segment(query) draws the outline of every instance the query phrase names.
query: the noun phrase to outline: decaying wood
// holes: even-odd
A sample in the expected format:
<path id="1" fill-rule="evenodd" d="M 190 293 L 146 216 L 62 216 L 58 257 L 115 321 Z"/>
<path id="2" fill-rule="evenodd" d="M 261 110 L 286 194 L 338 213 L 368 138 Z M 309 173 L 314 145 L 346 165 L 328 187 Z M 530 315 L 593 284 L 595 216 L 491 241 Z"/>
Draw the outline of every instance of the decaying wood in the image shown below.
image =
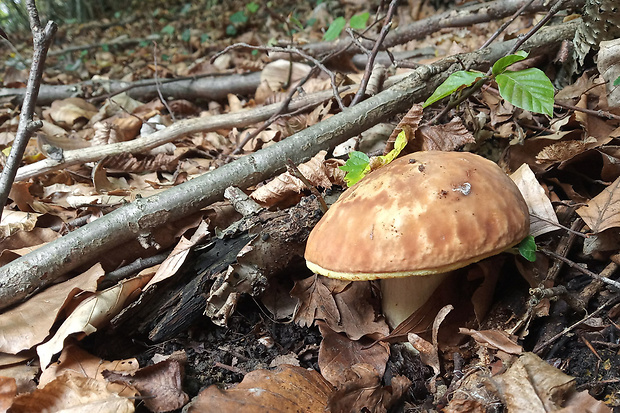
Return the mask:
<path id="1" fill-rule="evenodd" d="M 404 112 L 415 102 L 422 101 L 453 72 L 464 68 L 485 70 L 512 48 L 514 41 L 498 43 L 480 51 L 442 59 L 432 65 L 420 67 L 398 84 L 344 111 L 281 141 L 223 166 L 202 176 L 148 198 L 140 199 L 84 226 L 0 268 L 0 308 L 5 308 L 26 298 L 39 289 L 45 287 L 64 274 L 80 265 L 93 261 L 116 245 L 141 237 L 147 239 L 151 229 L 167 222 L 173 222 L 214 202 L 221 199 L 226 188 L 232 185 L 244 187 L 255 185 L 283 170 L 288 158 L 297 163 L 308 160 L 320 150 L 328 150 L 384 120 L 398 113 Z M 524 45 L 524 49 L 530 51 L 543 47 L 546 55 L 552 54 L 553 46 L 573 36 L 577 24 L 572 22 L 541 31 Z"/>
<path id="2" fill-rule="evenodd" d="M 302 260 L 306 240 L 310 232 L 322 215 L 319 205 L 315 197 L 306 197 L 298 204 L 285 210 L 273 212 L 264 211 L 246 216 L 226 230 L 203 251 L 199 253 L 179 271 L 173 282 L 148 295 L 126 311 L 112 323 L 117 326 L 123 324 L 125 328 L 147 335 L 153 342 L 160 342 L 176 336 L 180 332 L 185 330 L 198 318 L 206 314 L 218 325 L 226 325 L 242 293 L 257 297 L 266 287 L 270 279 L 286 268 L 290 268 L 291 262 Z"/>

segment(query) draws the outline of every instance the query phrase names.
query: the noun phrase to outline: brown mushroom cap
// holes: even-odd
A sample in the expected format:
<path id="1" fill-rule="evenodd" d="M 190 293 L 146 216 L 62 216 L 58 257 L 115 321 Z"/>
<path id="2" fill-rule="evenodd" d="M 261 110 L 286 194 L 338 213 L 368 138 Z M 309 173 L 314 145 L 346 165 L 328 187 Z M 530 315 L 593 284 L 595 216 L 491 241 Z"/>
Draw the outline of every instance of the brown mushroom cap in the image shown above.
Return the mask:
<path id="1" fill-rule="evenodd" d="M 373 172 L 344 193 L 323 217 L 310 234 L 305 253 L 308 267 L 315 272 L 329 277 L 351 280 L 363 280 L 432 274 L 450 271 L 499 253 L 521 241 L 529 233 L 529 217 L 528 208 L 517 186 L 495 163 L 472 153 L 431 151 L 415 153 L 398 159 L 390 164 Z"/>

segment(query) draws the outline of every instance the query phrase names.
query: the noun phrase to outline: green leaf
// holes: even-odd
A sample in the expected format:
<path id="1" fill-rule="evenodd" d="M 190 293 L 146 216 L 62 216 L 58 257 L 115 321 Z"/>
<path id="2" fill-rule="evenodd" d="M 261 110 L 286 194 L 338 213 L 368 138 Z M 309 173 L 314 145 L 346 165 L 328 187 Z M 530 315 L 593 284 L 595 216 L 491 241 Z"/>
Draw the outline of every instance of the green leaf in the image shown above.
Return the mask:
<path id="1" fill-rule="evenodd" d="M 188 28 L 184 30 L 181 37 L 183 42 L 189 42 L 191 35 L 190 29 Z"/>
<path id="2" fill-rule="evenodd" d="M 161 29 L 161 33 L 168 34 L 166 35 L 171 35 L 173 34 L 175 30 L 173 26 L 171 25 L 167 25 Z"/>
<path id="3" fill-rule="evenodd" d="M 234 24 L 243 24 L 247 22 L 248 20 L 248 16 L 243 12 L 245 11 L 238 11 L 230 16 L 230 22 Z"/>
<path id="4" fill-rule="evenodd" d="M 257 12 L 258 11 L 260 6 L 256 3 L 255 2 L 251 2 L 246 5 L 246 8 L 249 12 L 253 14 Z"/>
<path id="5" fill-rule="evenodd" d="M 483 78 L 485 76 L 482 72 L 472 71 L 457 71 L 449 76 L 434 92 L 424 103 L 422 107 L 426 107 L 448 96 L 464 87 L 469 87 L 479 79 Z"/>
<path id="6" fill-rule="evenodd" d="M 328 29 L 325 33 L 323 37 L 323 41 L 332 41 L 337 39 L 340 35 L 346 24 L 346 20 L 342 17 L 338 17 L 331 23 Z"/>
<path id="7" fill-rule="evenodd" d="M 185 4 L 184 4 L 180 12 L 181 15 L 186 15 L 191 9 L 191 3 L 187 3 Z"/>
<path id="8" fill-rule="evenodd" d="M 614 81 L 613 85 L 616 86 L 620 85 L 620 76 Z"/>
<path id="9" fill-rule="evenodd" d="M 349 26 L 353 29 L 361 30 L 367 27 L 366 26 L 366 25 L 369 18 L 369 12 L 364 12 L 366 13 L 361 13 L 357 14 L 352 17 L 351 18 L 349 22 Z"/>
<path id="10" fill-rule="evenodd" d="M 500 95 L 506 100 L 515 106 L 532 112 L 541 113 L 552 116 L 553 112 L 554 96 L 554 89 L 552 83 L 542 71 L 536 68 L 531 68 L 520 71 L 506 71 L 495 78 L 499 88 Z"/>
<path id="11" fill-rule="evenodd" d="M 528 53 L 524 51 L 519 51 L 514 54 L 509 55 L 501 58 L 495 62 L 492 69 L 492 73 L 495 77 L 505 71 L 507 67 L 517 62 L 525 59 L 528 55 Z"/>
<path id="12" fill-rule="evenodd" d="M 370 159 L 365 153 L 357 151 L 353 151 L 349 153 L 349 158 L 343 166 L 339 167 L 342 170 L 347 172 L 345 179 L 346 182 L 349 187 L 354 185 L 356 183 L 366 175 L 366 170 L 369 166 Z"/>
<path id="13" fill-rule="evenodd" d="M 529 235 L 525 238 L 524 238 L 518 246 L 519 253 L 526 259 L 531 262 L 534 262 L 536 259 L 536 255 L 537 247 L 533 236 Z"/>
<path id="14" fill-rule="evenodd" d="M 290 15 L 289 18 L 289 20 L 293 26 L 295 26 L 297 29 L 302 30 L 304 29 L 303 25 L 299 20 L 299 19 L 292 15 Z"/>
<path id="15" fill-rule="evenodd" d="M 227 36 L 233 36 L 237 34 L 237 31 L 234 25 L 230 24 L 228 25 L 227 26 L 225 31 Z"/>
<path id="16" fill-rule="evenodd" d="M 206 33 L 202 33 L 200 37 L 200 43 L 204 43 L 208 41 L 210 39 L 210 35 Z"/>

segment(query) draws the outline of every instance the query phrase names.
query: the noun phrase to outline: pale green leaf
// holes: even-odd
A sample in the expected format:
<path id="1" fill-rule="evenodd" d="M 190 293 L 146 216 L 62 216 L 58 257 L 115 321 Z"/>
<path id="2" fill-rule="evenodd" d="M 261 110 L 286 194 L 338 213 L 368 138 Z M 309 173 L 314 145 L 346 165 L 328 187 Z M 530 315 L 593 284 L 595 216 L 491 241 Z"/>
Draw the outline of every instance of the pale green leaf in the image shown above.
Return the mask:
<path id="1" fill-rule="evenodd" d="M 541 113 L 552 116 L 553 112 L 554 96 L 554 89 L 552 84 L 548 77 L 540 70 L 536 68 L 531 68 L 520 71 L 506 71 L 495 78 L 499 88 L 500 95 L 506 100 L 515 106 L 532 112 Z"/>
<path id="2" fill-rule="evenodd" d="M 360 13 L 355 15 L 350 19 L 349 24 L 352 29 L 362 30 L 362 29 L 366 28 L 366 25 L 369 18 L 369 12 L 364 12 L 366 13 Z"/>
<path id="3" fill-rule="evenodd" d="M 524 239 L 521 242 L 518 246 L 519 253 L 526 259 L 531 262 L 534 262 L 536 259 L 536 255 L 537 247 L 533 236 L 529 235 Z"/>
<path id="4" fill-rule="evenodd" d="M 349 158 L 344 165 L 339 168 L 347 173 L 345 177 L 345 181 L 349 187 L 353 185 L 363 178 L 368 172 L 369 168 L 369 163 L 370 159 L 365 153 L 357 151 L 353 151 L 349 153 Z"/>
<path id="5" fill-rule="evenodd" d="M 474 71 L 457 71 L 449 76 L 434 92 L 424 103 L 422 107 L 426 107 L 440 100 L 465 87 L 469 87 L 479 79 L 483 78 L 485 76 L 483 73 Z"/>

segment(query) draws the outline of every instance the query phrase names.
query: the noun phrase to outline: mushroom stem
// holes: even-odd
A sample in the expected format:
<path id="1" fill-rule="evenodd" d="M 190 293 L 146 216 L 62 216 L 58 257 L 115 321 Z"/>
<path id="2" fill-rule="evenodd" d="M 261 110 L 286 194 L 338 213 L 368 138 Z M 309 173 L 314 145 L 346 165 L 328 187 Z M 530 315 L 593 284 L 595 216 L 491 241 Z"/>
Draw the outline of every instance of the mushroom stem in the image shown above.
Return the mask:
<path id="1" fill-rule="evenodd" d="M 381 280 L 382 301 L 382 310 L 388 324 L 393 328 L 397 326 L 425 304 L 439 286 L 447 277 L 452 272 L 448 272 L 421 276 L 415 276 L 395 278 L 387 278 Z"/>

